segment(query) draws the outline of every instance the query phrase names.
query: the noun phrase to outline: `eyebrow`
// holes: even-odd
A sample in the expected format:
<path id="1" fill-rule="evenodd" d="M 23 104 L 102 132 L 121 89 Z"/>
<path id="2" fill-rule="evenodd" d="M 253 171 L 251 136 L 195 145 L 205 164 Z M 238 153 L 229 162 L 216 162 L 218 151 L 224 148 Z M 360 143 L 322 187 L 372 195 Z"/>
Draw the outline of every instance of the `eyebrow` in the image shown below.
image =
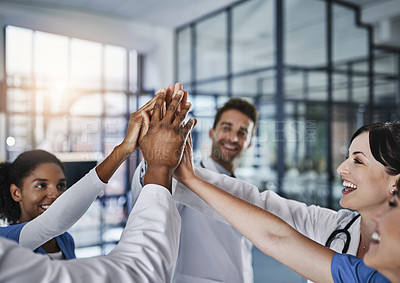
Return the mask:
<path id="1" fill-rule="evenodd" d="M 228 122 L 221 122 L 221 125 L 225 125 L 232 126 L 232 123 Z"/>
<path id="2" fill-rule="evenodd" d="M 48 181 L 48 179 L 44 179 L 38 178 L 36 179 L 35 179 L 31 182 L 40 181 Z M 65 183 L 66 179 L 64 178 L 58 180 L 60 181 L 64 181 Z"/>
<path id="3" fill-rule="evenodd" d="M 221 126 L 222 125 L 232 126 L 233 124 L 229 122 L 221 122 Z M 240 130 L 245 131 L 247 133 L 248 133 L 248 129 L 245 127 L 240 127 Z"/>
<path id="4" fill-rule="evenodd" d="M 362 152 L 360 151 L 356 151 L 351 154 L 353 155 L 357 155 L 361 154 L 362 155 L 365 157 L 367 156 Z"/>

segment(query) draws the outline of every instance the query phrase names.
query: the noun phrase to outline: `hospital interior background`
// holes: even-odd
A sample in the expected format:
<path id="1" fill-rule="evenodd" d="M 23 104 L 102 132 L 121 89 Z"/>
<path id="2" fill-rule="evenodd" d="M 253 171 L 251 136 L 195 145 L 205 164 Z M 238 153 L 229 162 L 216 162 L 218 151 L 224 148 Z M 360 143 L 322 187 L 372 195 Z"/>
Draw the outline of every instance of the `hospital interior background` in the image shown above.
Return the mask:
<path id="1" fill-rule="evenodd" d="M 243 157 L 236 175 L 263 190 L 273 190 L 288 198 L 337 209 L 342 185 L 335 169 L 345 157 L 351 134 L 363 124 L 380 121 L 400 120 L 400 6 L 398 0 L 354 0 L 350 1 L 294 0 L 198 1 L 140 1 L 118 1 L 119 9 L 109 7 L 111 1 L 72 1 L 68 4 L 61 4 L 57 1 L 20 0 L 0 2 L 0 20 L 2 27 L 0 62 L 0 160 L 12 161 L 20 152 L 40 147 L 57 154 L 67 166 L 67 180 L 70 185 L 94 166 L 122 140 L 129 115 L 151 97 L 159 87 L 179 80 L 189 92 L 193 108 L 190 114 L 200 120 L 193 135 L 195 160 L 208 155 L 211 147 L 208 135 L 216 109 L 231 97 L 242 97 L 255 104 L 260 112 L 258 127 L 252 146 Z M 137 151 L 117 172 L 107 186 L 105 193 L 97 199 L 86 214 L 71 230 L 76 242 L 78 257 L 107 254 L 117 242 L 129 210 L 131 177 L 141 157 Z M 255 282 L 303 282 L 303 278 L 254 249 Z M 183 14 L 181 21 L 171 22 L 170 17 L 180 18 L 179 11 Z"/>

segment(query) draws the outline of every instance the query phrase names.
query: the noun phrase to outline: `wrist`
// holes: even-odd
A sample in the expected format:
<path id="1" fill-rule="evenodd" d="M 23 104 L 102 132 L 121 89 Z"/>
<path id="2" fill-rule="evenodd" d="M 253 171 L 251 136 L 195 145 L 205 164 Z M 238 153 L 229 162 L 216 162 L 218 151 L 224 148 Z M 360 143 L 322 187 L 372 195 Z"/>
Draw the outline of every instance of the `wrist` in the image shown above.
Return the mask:
<path id="1" fill-rule="evenodd" d="M 109 155 L 113 155 L 116 159 L 124 160 L 129 157 L 129 155 L 133 152 L 129 150 L 128 149 L 125 145 L 124 147 L 124 143 L 118 144 L 120 145 L 115 146 L 111 154 Z"/>
<path id="2" fill-rule="evenodd" d="M 138 147 L 137 142 L 134 142 L 128 141 L 124 139 L 118 146 L 123 151 L 128 155 L 134 152 Z"/>
<path id="3" fill-rule="evenodd" d="M 172 191 L 172 180 L 174 169 L 168 166 L 162 165 L 156 165 L 148 164 L 147 166 L 146 173 L 144 177 L 144 185 L 151 184 L 155 184 L 160 185 L 167 188 L 171 193 Z"/>
<path id="4" fill-rule="evenodd" d="M 129 155 L 124 149 L 119 146 L 116 146 L 113 150 L 105 159 L 105 160 L 98 165 L 95 170 L 99 178 L 103 183 L 107 183 L 117 169 L 126 159 Z"/>
<path id="5" fill-rule="evenodd" d="M 184 176 L 180 176 L 179 181 L 187 187 L 189 188 L 193 186 L 197 181 L 198 183 L 199 177 L 193 172 L 188 173 L 184 174 Z"/>

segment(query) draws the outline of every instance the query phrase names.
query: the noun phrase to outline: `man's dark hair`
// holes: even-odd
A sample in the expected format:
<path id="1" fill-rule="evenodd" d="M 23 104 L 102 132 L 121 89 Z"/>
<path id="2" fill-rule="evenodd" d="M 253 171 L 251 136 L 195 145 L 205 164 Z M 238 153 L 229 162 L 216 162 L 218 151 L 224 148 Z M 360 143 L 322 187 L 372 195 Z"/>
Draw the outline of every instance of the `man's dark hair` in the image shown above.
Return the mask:
<path id="1" fill-rule="evenodd" d="M 256 132 L 255 131 L 257 124 L 258 116 L 258 112 L 255 106 L 247 101 L 243 99 L 237 98 L 233 98 L 228 101 L 221 107 L 217 110 L 215 117 L 213 126 L 214 130 L 221 117 L 224 112 L 232 109 L 237 110 L 249 117 L 252 120 L 254 124 L 252 135 Z"/>

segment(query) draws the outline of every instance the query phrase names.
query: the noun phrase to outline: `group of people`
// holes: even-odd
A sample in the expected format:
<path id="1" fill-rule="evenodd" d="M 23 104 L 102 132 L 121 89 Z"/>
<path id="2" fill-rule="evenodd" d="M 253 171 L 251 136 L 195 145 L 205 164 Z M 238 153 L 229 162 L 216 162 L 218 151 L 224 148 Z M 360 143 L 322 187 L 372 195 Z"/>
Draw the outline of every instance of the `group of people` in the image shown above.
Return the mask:
<path id="1" fill-rule="evenodd" d="M 0 275 L 0 282 L 65 282 L 252 282 L 250 243 L 310 280 L 317 282 L 400 282 L 400 249 L 398 243 L 400 236 L 399 180 L 400 176 L 400 122 L 370 124 L 360 128 L 353 135 L 346 160 L 336 169 L 343 181 L 342 197 L 340 203 L 343 209 L 336 211 L 285 199 L 270 191 L 259 192 L 258 188 L 233 177 L 238 158 L 250 146 L 257 120 L 257 112 L 251 104 L 239 99 L 230 100 L 217 113 L 210 135 L 213 144 L 210 156 L 194 166 L 193 162 L 191 132 L 197 121 L 193 118 L 185 122 L 191 104 L 187 102 L 188 94 L 179 83 L 158 91 L 155 97 L 131 116 L 125 138 L 105 160 L 68 190 L 61 162 L 48 152 L 37 150 L 23 153 L 12 163 L 1 163 L 0 217 L 6 219 L 11 225 L 0 228 Z M 136 171 L 132 184 L 132 192 L 136 200 L 119 243 L 109 255 L 84 259 L 75 259 L 73 239 L 66 231 L 83 215 L 121 163 L 137 148 L 141 149 L 144 159 Z M 63 262 L 55 259 L 72 259 Z M 45 255 L 33 254 L 32 250 Z"/>

